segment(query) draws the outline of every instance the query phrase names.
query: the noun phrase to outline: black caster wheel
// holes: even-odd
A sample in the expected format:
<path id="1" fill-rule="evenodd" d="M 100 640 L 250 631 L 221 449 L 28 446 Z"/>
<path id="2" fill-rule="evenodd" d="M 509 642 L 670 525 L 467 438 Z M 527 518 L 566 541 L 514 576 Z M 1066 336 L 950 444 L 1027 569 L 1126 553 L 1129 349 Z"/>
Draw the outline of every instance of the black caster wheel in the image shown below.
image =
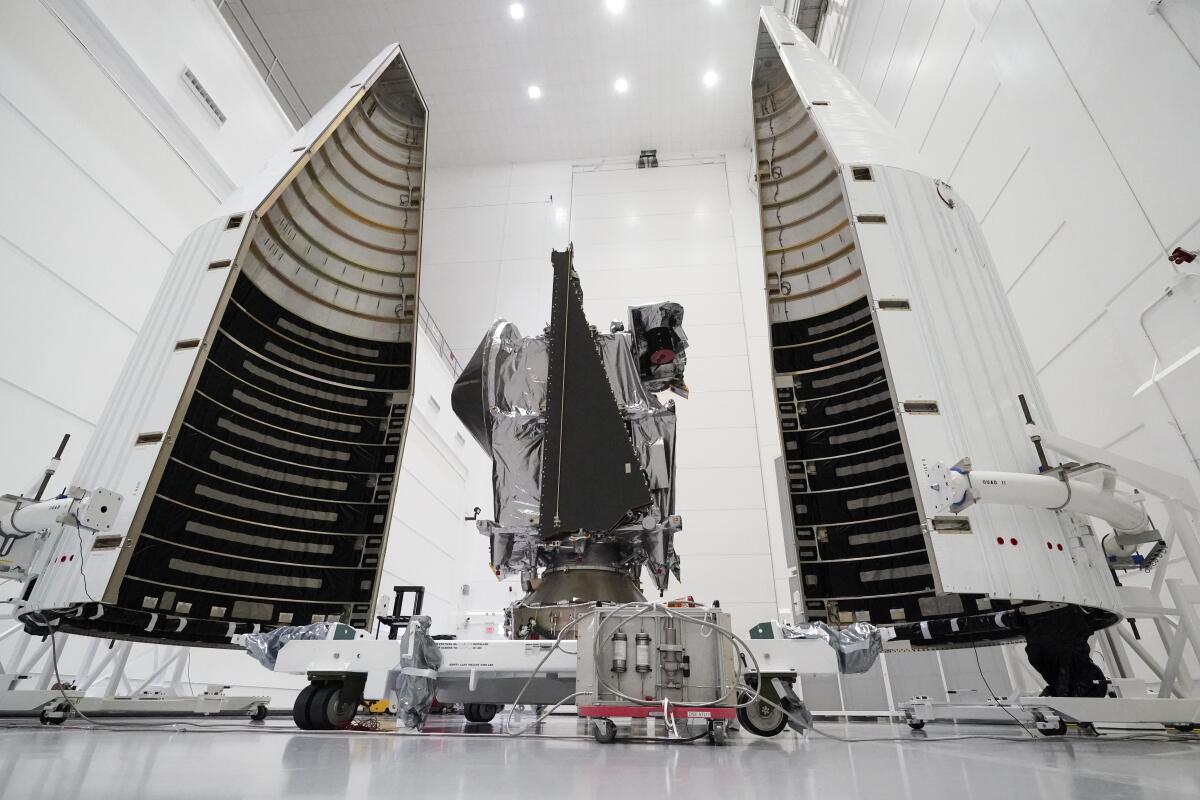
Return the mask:
<path id="1" fill-rule="evenodd" d="M 755 735 L 763 737 L 771 737 L 780 733 L 787 725 L 787 719 L 782 710 L 765 702 L 757 701 L 748 706 L 737 709 L 737 718 L 742 728 Z"/>
<path id="2" fill-rule="evenodd" d="M 66 720 L 66 716 L 50 716 L 50 712 L 47 710 L 43 710 L 39 716 L 39 721 L 42 725 L 55 726 L 62 725 Z M 55 709 L 56 712 L 60 710 Z"/>
<path id="3" fill-rule="evenodd" d="M 915 731 L 922 730 L 925 726 L 926 722 L 923 720 L 914 720 L 907 723 L 910 728 Z"/>
<path id="4" fill-rule="evenodd" d="M 593 723 L 593 735 L 595 740 L 600 743 L 610 743 L 614 741 L 616 737 L 616 727 L 612 720 L 604 718 L 598 718 Z"/>
<path id="5" fill-rule="evenodd" d="M 1038 730 L 1044 736 L 1064 736 L 1067 730 L 1067 725 L 1065 721 L 1060 719 L 1057 726 L 1053 728 L 1045 728 L 1039 727 Z"/>
<path id="6" fill-rule="evenodd" d="M 493 704 L 479 703 L 469 703 L 464 706 L 463 714 L 467 721 L 473 723 L 486 723 L 492 721 L 500 710 L 501 706 Z"/>
<path id="7" fill-rule="evenodd" d="M 313 729 L 324 730 L 339 730 L 348 727 L 357 712 L 359 702 L 357 698 L 346 700 L 342 698 L 342 686 L 339 682 L 320 685 L 313 695 L 309 709 Z"/>
<path id="8" fill-rule="evenodd" d="M 1047 721 L 1045 712 L 1035 711 L 1033 714 L 1036 726 L 1039 733 L 1044 736 L 1061 736 L 1066 733 L 1067 727 L 1066 721 L 1059 717 L 1056 727 L 1042 727 Z"/>
<path id="9" fill-rule="evenodd" d="M 1179 724 L 1168 726 L 1176 731 L 1182 733 L 1190 733 L 1196 730 L 1197 725 L 1190 723 L 1185 723 L 1183 724 Z"/>
<path id="10" fill-rule="evenodd" d="M 709 734 L 710 739 L 713 745 L 720 746 L 725 744 L 727 737 L 726 723 L 722 720 L 711 723 Z"/>
<path id="11" fill-rule="evenodd" d="M 266 719 L 268 715 L 268 707 L 265 705 L 256 705 L 250 709 L 248 716 L 251 721 L 262 721 Z"/>
<path id="12" fill-rule="evenodd" d="M 310 708 L 313 697 L 319 688 L 319 684 L 311 683 L 298 694 L 293 706 L 293 719 L 297 727 L 303 730 L 311 730 L 316 727 L 310 715 Z"/>

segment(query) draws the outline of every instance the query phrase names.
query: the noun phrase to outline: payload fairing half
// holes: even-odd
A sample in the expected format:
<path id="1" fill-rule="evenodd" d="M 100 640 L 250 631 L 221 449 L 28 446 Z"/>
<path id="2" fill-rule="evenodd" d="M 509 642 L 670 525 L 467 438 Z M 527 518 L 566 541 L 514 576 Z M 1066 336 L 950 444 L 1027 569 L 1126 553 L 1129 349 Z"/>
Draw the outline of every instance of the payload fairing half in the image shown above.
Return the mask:
<path id="1" fill-rule="evenodd" d="M 411 399 L 417 319 L 426 108 L 398 46 L 389 46 L 299 131 L 287 151 L 252 184 L 240 190 L 181 245 L 74 479 L 83 488 L 109 487 L 125 498 L 110 531 L 62 525 L 32 563 L 18 612 L 29 630 L 42 633 L 55 620 L 60 631 L 225 646 L 233 635 L 273 626 L 338 620 L 363 629 L 371 624 Z"/>
<path id="2" fill-rule="evenodd" d="M 785 473 L 782 477 L 794 609 L 799 619 L 888 624 L 953 620 L 934 639 L 1013 635 L 1011 630 L 968 624 L 1010 609 L 1065 605 L 1082 609 L 1092 628 L 1115 622 L 1120 608 L 1104 554 L 1086 518 L 1049 509 L 989 506 L 975 508 L 969 517 L 950 513 L 949 483 L 939 462 L 968 454 L 983 466 L 1024 474 L 1038 468 L 1038 456 L 1023 428 L 1022 395 L 1041 424 L 1051 421 L 977 220 L 951 187 L 931 177 L 880 114 L 807 38 L 773 9 L 763 9 L 754 69 L 753 98 L 760 206 L 778 416 Z"/>

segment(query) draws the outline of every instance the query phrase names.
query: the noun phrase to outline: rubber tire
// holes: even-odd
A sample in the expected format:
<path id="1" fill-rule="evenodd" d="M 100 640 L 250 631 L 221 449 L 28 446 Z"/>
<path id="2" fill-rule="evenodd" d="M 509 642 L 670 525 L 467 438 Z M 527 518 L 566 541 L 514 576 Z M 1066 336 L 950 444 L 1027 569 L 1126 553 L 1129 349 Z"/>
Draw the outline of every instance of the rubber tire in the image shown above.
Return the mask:
<path id="1" fill-rule="evenodd" d="M 737 709 L 737 718 L 743 729 L 755 735 L 763 737 L 772 737 L 783 731 L 787 726 L 787 716 L 773 707 L 768 706 L 774 714 L 764 719 L 753 705 Z M 768 722 L 777 715 L 778 718 L 773 725 Z"/>
<path id="2" fill-rule="evenodd" d="M 359 702 L 357 698 L 346 701 L 341 700 L 342 687 L 340 683 L 334 682 L 320 685 L 312 698 L 310 709 L 310 717 L 314 729 L 323 730 L 339 730 L 348 727 L 358 710 Z"/>
<path id="3" fill-rule="evenodd" d="M 603 718 L 599 718 L 593 721 L 593 738 L 599 743 L 605 744 L 615 742 L 616 734 L 616 726 L 611 719 Z"/>
<path id="4" fill-rule="evenodd" d="M 267 705 L 256 705 L 249 713 L 249 719 L 252 721 L 262 721 L 267 718 L 269 711 Z"/>
<path id="5" fill-rule="evenodd" d="M 477 723 L 481 721 L 478 716 L 478 705 L 474 703 L 468 703 L 464 705 L 463 713 L 466 720 L 471 723 Z"/>
<path id="6" fill-rule="evenodd" d="M 317 683 L 309 683 L 298 695 L 293 706 L 293 721 L 300 730 L 313 730 L 315 727 L 310 710 L 313 697 L 319 687 Z"/>
<path id="7" fill-rule="evenodd" d="M 709 735 L 711 741 L 714 746 L 721 746 L 725 744 L 727 735 L 726 726 L 723 721 L 718 721 L 711 724 Z"/>
<path id="8" fill-rule="evenodd" d="M 911 721 L 907 723 L 910 728 L 915 731 L 922 730 L 925 726 L 926 722 L 923 720 L 918 720 L 916 721 Z"/>
<path id="9" fill-rule="evenodd" d="M 39 717 L 39 721 L 42 725 L 55 726 L 62 725 L 66 720 L 65 716 L 63 717 L 49 717 L 45 711 L 42 711 Z"/>
<path id="10" fill-rule="evenodd" d="M 501 706 L 493 704 L 484 704 L 475 704 L 475 717 L 474 722 L 487 723 L 492 721 L 500 710 Z"/>

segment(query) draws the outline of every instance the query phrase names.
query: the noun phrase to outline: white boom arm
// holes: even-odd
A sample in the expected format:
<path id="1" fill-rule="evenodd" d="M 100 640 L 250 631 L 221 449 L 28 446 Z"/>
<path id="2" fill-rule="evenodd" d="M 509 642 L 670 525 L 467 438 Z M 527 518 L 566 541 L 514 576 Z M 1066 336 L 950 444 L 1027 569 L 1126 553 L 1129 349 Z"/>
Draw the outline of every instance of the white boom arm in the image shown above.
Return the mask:
<path id="1" fill-rule="evenodd" d="M 24 581 L 36 574 L 59 550 L 58 542 L 66 530 L 100 532 L 111 530 L 122 504 L 122 497 L 114 492 L 101 488 L 89 492 L 72 486 L 67 496 L 43 501 L 9 495 L 0 496 L 0 575 Z M 83 558 L 83 544 L 80 540 L 78 555 Z"/>
<path id="2" fill-rule="evenodd" d="M 99 489 L 78 499 L 70 496 L 22 505 L 17 502 L 8 508 L 8 512 L 0 517 L 0 534 L 14 538 L 28 535 L 47 534 L 60 525 L 76 526 L 99 531 L 108 530 L 121 504 L 121 498 L 109 490 Z M 5 505 L 14 502 L 6 498 Z"/>
<path id="3" fill-rule="evenodd" d="M 1109 523 L 1118 534 L 1134 534 L 1154 530 L 1140 498 L 1115 490 L 1116 474 L 1109 468 L 1098 465 L 1092 469 L 1074 474 L 1067 472 L 1044 475 L 977 470 L 957 465 L 949 470 L 947 481 L 952 496 L 951 511 L 958 513 L 975 503 L 985 503 L 1060 510 L 1088 515 Z M 1100 482 L 1088 479 L 1098 475 Z"/>

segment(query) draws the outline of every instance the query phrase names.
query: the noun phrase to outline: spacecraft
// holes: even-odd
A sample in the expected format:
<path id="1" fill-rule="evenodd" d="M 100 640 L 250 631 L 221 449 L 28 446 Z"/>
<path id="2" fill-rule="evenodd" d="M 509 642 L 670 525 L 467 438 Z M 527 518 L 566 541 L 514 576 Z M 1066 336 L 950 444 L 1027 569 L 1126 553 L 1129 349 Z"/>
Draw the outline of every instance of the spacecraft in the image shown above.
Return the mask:
<path id="1" fill-rule="evenodd" d="M 494 519 L 477 521 L 478 530 L 490 538 L 491 563 L 498 575 L 520 575 L 526 595 L 510 609 L 509 633 L 519 638 L 557 635 L 581 610 L 596 603 L 641 601 L 640 578 L 645 565 L 660 594 L 681 568 L 672 541 L 682 524 L 674 509 L 676 417 L 673 401 L 661 402 L 656 394 L 669 389 L 684 395 L 687 340 L 682 328 L 684 308 L 674 301 L 631 307 L 628 321 L 601 332 L 589 325 L 583 311 L 581 288 L 571 249 L 552 253 L 553 281 L 551 321 L 542 334 L 524 338 L 512 323 L 502 319 L 493 323 L 452 390 L 453 411 L 493 461 Z"/>

